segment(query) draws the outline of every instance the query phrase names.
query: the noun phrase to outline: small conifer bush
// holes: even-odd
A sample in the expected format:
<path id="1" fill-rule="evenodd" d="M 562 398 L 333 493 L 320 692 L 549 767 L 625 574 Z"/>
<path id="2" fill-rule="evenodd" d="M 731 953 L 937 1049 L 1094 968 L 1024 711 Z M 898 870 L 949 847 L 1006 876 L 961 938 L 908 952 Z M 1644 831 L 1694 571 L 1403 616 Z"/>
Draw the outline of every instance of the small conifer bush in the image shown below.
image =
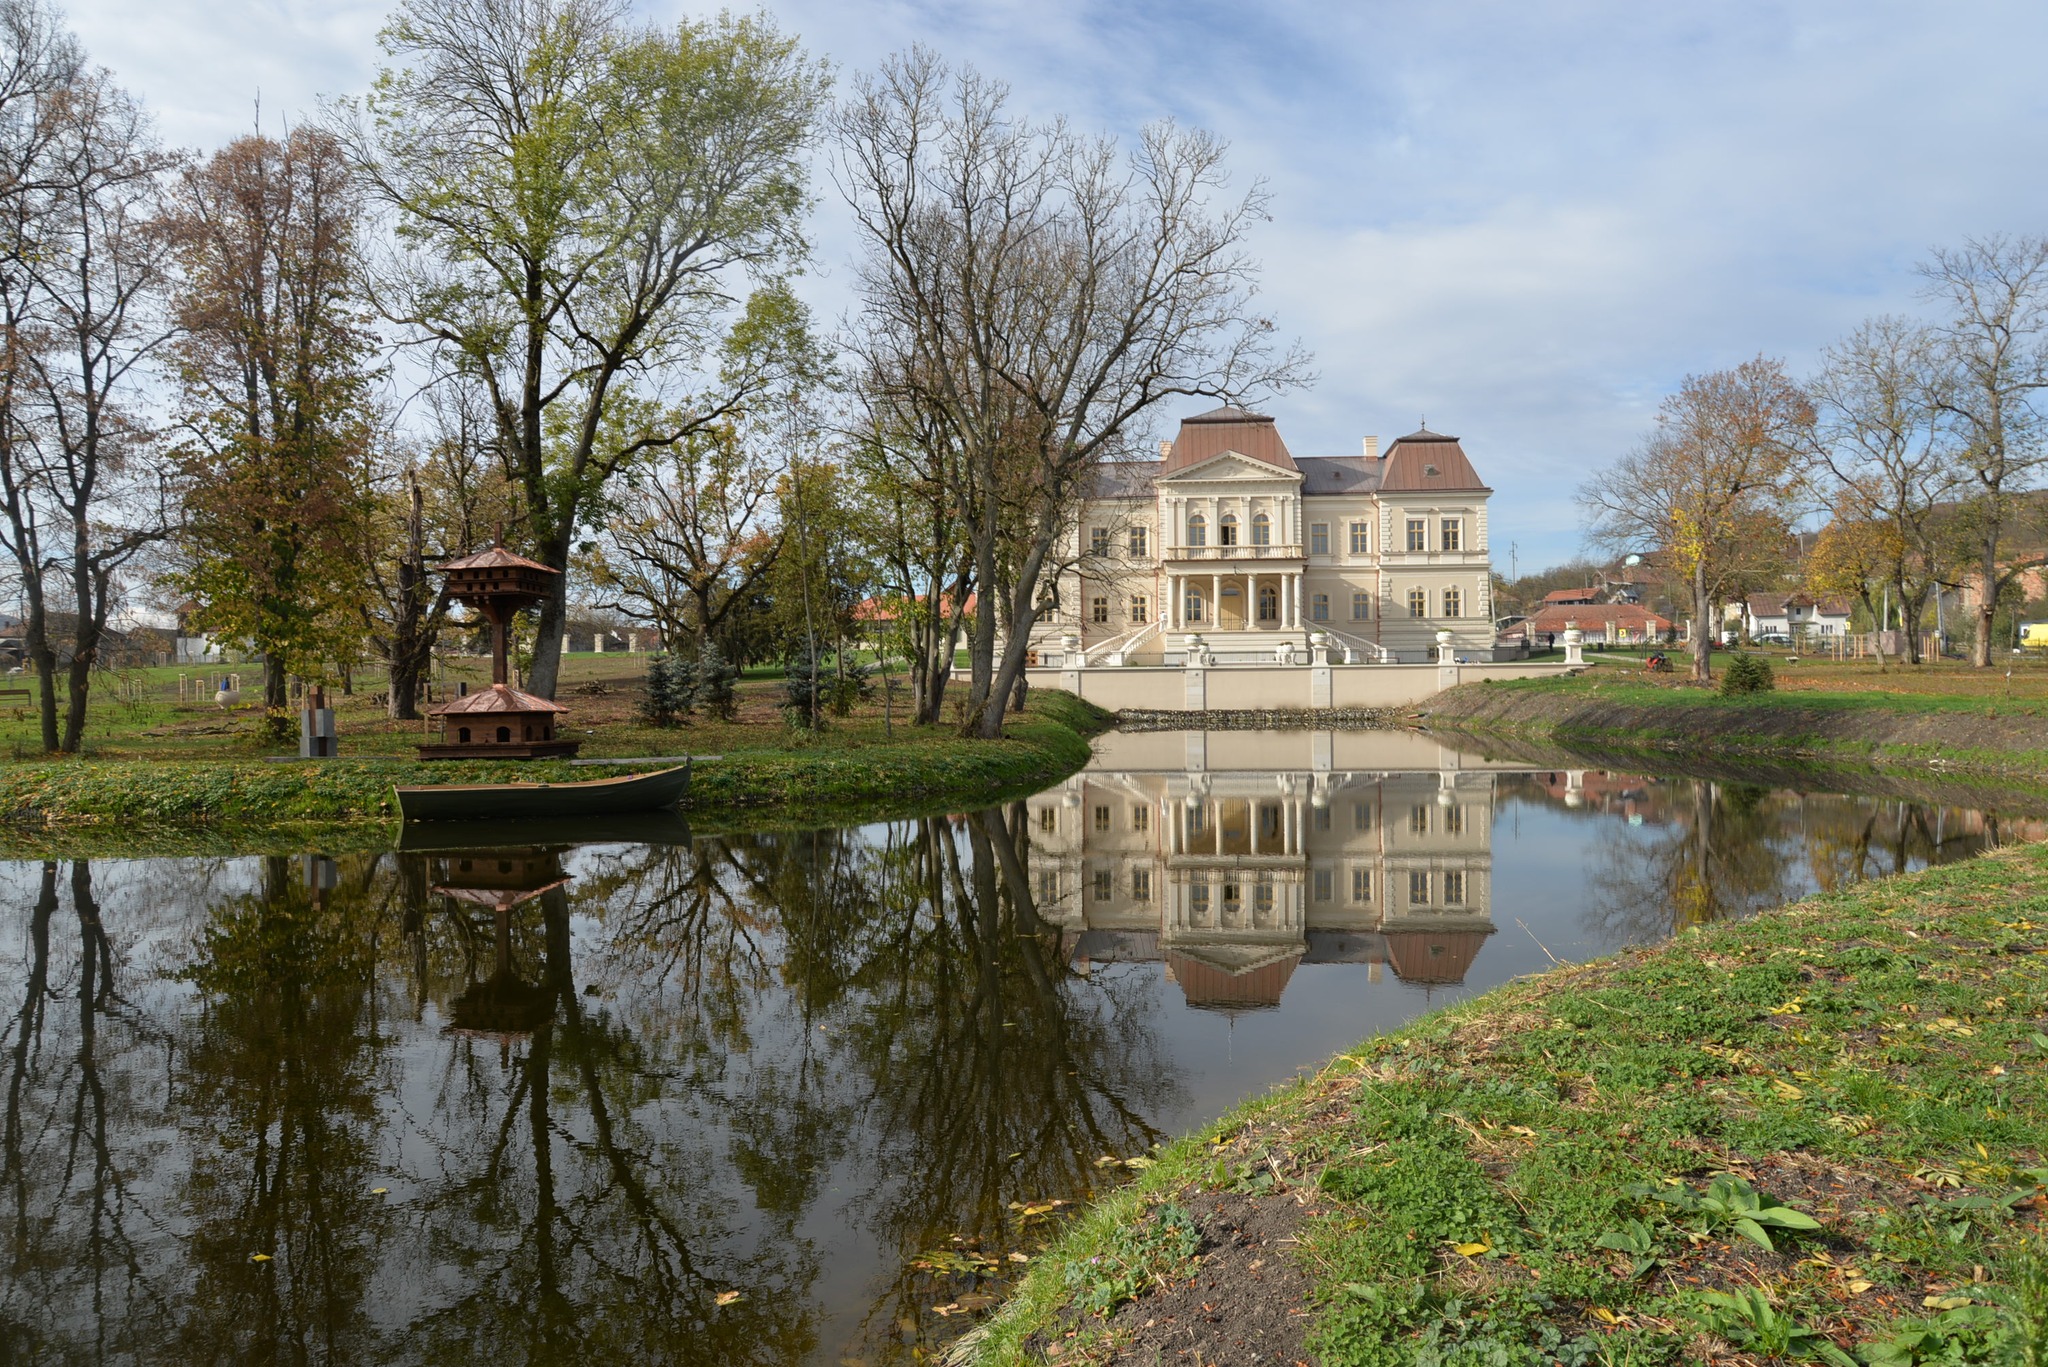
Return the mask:
<path id="1" fill-rule="evenodd" d="M 735 687 L 741 670 L 726 661 L 714 640 L 707 636 L 701 644 L 695 663 L 695 703 L 717 720 L 730 721 L 735 715 L 737 703 Z"/>
<path id="2" fill-rule="evenodd" d="M 1772 691 L 1775 687 L 1774 673 L 1768 660 L 1761 656 L 1737 653 L 1724 668 L 1719 691 L 1725 696 Z"/>

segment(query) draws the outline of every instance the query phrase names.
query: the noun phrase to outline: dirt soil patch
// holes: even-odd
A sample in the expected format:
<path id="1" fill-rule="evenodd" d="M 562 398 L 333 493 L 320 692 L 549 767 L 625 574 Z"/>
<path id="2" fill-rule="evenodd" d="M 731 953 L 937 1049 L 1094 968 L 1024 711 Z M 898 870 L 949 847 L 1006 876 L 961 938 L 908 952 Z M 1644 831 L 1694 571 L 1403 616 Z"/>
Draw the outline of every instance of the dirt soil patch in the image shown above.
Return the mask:
<path id="1" fill-rule="evenodd" d="M 1291 1193 L 1252 1195 L 1212 1192 L 1192 1195 L 1183 1202 L 1201 1233 L 1194 1276 L 1126 1303 L 1105 1322 L 1093 1322 L 1085 1332 L 1072 1330 L 1042 1338 L 1036 1346 L 1047 1362 L 1186 1367 L 1298 1367 L 1312 1362 L 1303 1342 L 1313 1313 L 1308 1301 L 1311 1281 L 1300 1266 L 1296 1235 L 1302 1221 L 1320 1212 Z"/>

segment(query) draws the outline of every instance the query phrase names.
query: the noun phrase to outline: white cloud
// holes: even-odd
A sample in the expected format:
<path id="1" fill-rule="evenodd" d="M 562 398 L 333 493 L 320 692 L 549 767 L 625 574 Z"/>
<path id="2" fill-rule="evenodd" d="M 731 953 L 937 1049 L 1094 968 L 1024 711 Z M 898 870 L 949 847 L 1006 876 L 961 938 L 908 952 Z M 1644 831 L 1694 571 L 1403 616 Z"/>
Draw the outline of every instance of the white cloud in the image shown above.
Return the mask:
<path id="1" fill-rule="evenodd" d="M 1661 396 L 1684 374 L 1770 353 L 1799 365 L 1866 313 L 1915 308 L 1912 265 L 1931 245 L 1979 232 L 2048 230 L 2038 167 L 2048 160 L 2048 92 L 2036 75 L 2048 11 L 2016 0 L 1965 0 L 1936 7 L 1895 0 L 1654 6 L 1603 0 L 1232 4 L 1101 0 L 845 3 L 791 0 L 773 7 L 780 22 L 847 71 L 918 40 L 1011 81 L 1024 110 L 1124 132 L 1163 114 L 1215 128 L 1233 141 L 1235 166 L 1271 181 L 1277 220 L 1259 235 L 1271 310 L 1318 355 L 1319 386 L 1273 406 L 1296 451 L 1353 451 L 1361 433 L 1398 434 L 1420 417 L 1459 435 L 1496 488 L 1494 526 L 1501 545 L 1518 540 L 1524 567 L 1577 550 L 1576 484 L 1635 440 Z M 361 90 L 375 68 L 383 4 L 97 0 L 72 16 L 86 43 L 156 109 L 171 141 L 205 147 L 248 128 L 258 90 L 268 114 L 300 116 L 323 96 Z M 827 317 L 841 309 L 849 238 L 827 186 L 817 229 L 821 269 L 806 285 Z M 657 18 L 718 7 L 665 0 L 642 8 Z"/>

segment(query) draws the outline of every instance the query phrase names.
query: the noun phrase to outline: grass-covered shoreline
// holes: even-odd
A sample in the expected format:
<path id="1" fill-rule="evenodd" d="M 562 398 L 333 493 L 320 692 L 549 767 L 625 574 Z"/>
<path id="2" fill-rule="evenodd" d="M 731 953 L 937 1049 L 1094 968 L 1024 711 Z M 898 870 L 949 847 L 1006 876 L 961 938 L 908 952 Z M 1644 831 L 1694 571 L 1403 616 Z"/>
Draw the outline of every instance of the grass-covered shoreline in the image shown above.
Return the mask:
<path id="1" fill-rule="evenodd" d="M 1250 1360 L 1351 1364 L 1680 1363 L 2018 1363 L 2048 1362 L 2048 1191 L 2048 847 L 2022 847 L 1797 903 L 1777 912 L 1511 984 L 1375 1039 L 1163 1150 L 1139 1180 L 1097 1203 L 1033 1268 L 1010 1302 L 956 1357 L 977 1364 Z"/>
<path id="2" fill-rule="evenodd" d="M 261 845 L 315 836 L 384 843 L 395 814 L 393 785 L 496 782 L 579 782 L 665 767 L 659 764 L 580 767 L 557 762 L 428 762 L 368 756 L 294 764 L 251 759 L 50 760 L 0 764 L 0 854 L 135 848 L 217 848 L 223 840 Z M 869 820 L 954 803 L 977 806 L 1057 780 L 1087 763 L 1090 736 L 1107 726 L 1107 714 L 1067 694 L 1040 690 L 997 742 L 965 740 L 948 731 L 899 729 L 900 739 L 848 741 L 831 736 L 699 761 L 684 810 L 696 823 L 718 825 L 742 813 L 816 819 L 857 810 Z"/>
<path id="3" fill-rule="evenodd" d="M 2048 701 L 2035 696 L 2005 697 L 1997 694 L 1998 675 L 1972 678 L 1984 691 L 1969 695 L 1929 690 L 1929 684 L 1954 682 L 1942 676 L 1863 677 L 1855 687 L 1832 686 L 1822 670 L 1774 691 L 1730 697 L 1605 666 L 1576 677 L 1467 685 L 1437 696 L 1422 711 L 1429 726 L 1475 735 L 1547 740 L 1643 755 L 1689 755 L 1713 758 L 1795 759 L 1893 769 L 1962 771 L 2025 782 L 2048 773 Z"/>

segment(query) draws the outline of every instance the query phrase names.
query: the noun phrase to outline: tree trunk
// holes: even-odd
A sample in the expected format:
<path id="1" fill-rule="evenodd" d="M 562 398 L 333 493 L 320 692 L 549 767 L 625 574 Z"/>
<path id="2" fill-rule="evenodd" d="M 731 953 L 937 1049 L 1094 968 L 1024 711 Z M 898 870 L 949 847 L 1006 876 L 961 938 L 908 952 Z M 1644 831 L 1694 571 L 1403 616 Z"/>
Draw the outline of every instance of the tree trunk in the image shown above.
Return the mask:
<path id="1" fill-rule="evenodd" d="M 1998 589 L 1998 574 L 1995 556 L 1988 552 L 1981 572 L 1980 603 L 1977 609 L 1977 628 L 1972 650 L 1972 666 L 1987 669 L 1991 663 L 1992 645 L 1991 641 Z"/>
<path id="2" fill-rule="evenodd" d="M 560 662 L 566 619 L 566 573 L 553 576 L 549 595 L 538 606 L 538 622 L 525 689 L 543 698 L 555 698 L 559 684 Z M 555 557 L 547 557 L 544 563 L 552 564 Z"/>
<path id="3" fill-rule="evenodd" d="M 1905 583 L 1903 578 L 1894 581 L 1899 598 L 1902 624 L 1906 634 L 1905 662 L 1915 665 L 1924 663 L 1920 641 L 1920 626 L 1923 609 L 1923 604 L 1914 600 L 1907 592 Z"/>
<path id="4" fill-rule="evenodd" d="M 1695 568 L 1692 585 L 1695 617 L 1692 676 L 1695 682 L 1704 683 L 1711 682 L 1711 647 L 1714 624 L 1709 620 L 1713 605 L 1711 601 L 1706 580 L 1705 564 L 1703 559 Z"/>

